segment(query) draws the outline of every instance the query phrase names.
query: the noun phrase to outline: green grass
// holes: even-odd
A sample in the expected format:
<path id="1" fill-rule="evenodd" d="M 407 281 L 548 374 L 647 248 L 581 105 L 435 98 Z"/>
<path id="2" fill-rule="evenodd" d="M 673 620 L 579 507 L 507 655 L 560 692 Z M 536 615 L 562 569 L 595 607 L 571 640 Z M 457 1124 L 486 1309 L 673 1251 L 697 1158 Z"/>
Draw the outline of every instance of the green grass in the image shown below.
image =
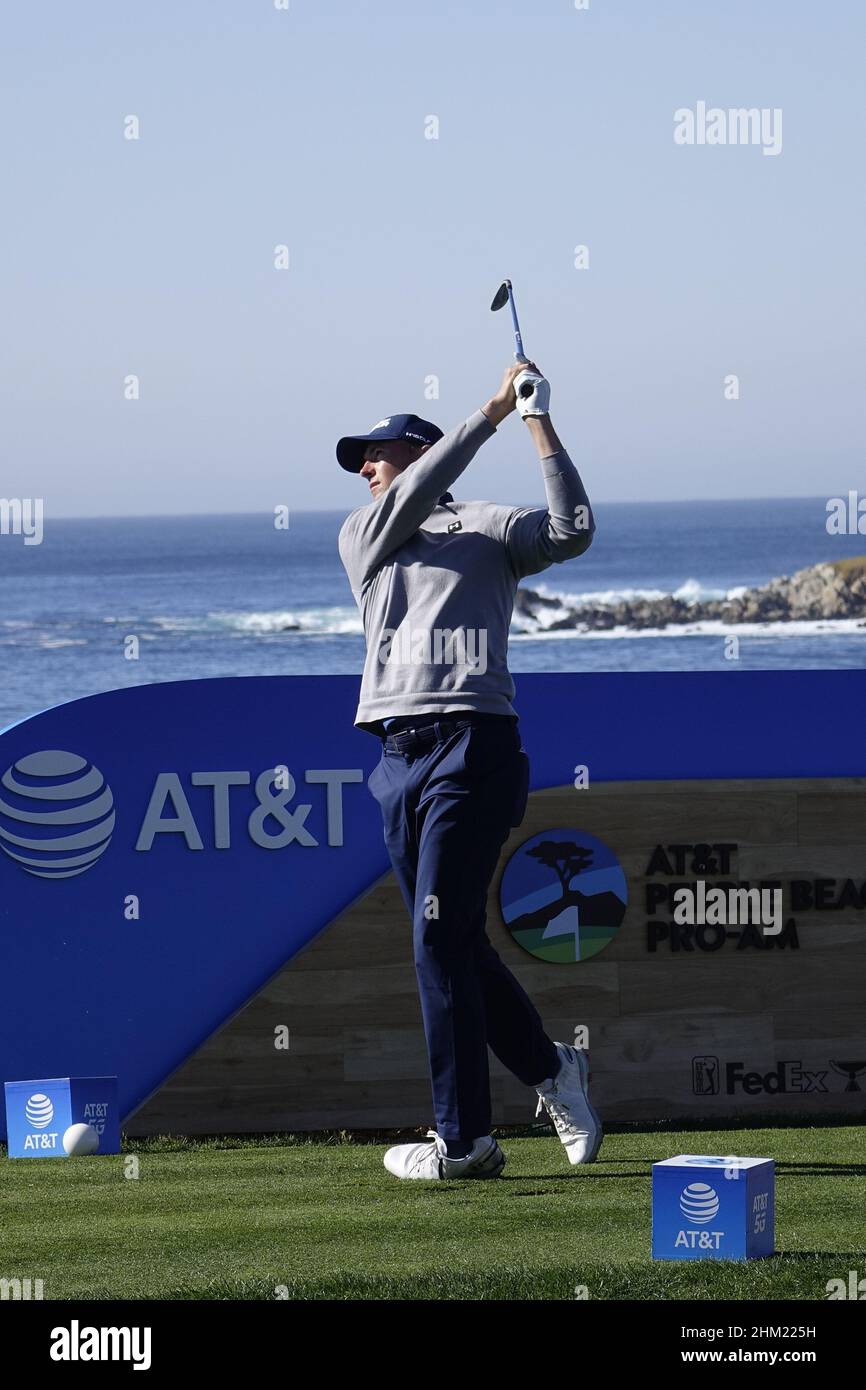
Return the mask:
<path id="1" fill-rule="evenodd" d="M 127 1140 L 122 1155 L 58 1161 L 0 1160 L 0 1277 L 42 1278 L 45 1298 L 273 1299 L 279 1285 L 294 1299 L 574 1299 L 576 1285 L 586 1285 L 590 1299 L 824 1299 L 826 1282 L 856 1269 L 866 1277 L 865 1128 L 841 1125 L 686 1131 L 658 1128 L 608 1134 L 596 1164 L 571 1169 L 555 1136 L 535 1131 L 499 1134 L 508 1159 L 503 1178 L 489 1182 L 400 1182 L 382 1167 L 383 1143 L 352 1142 L 352 1136 L 317 1137 Z M 769 1155 L 777 1160 L 776 1233 L 778 1256 L 757 1262 L 653 1262 L 650 1257 L 650 1163 L 680 1152 Z M 133 1154 L 138 1160 L 139 1178 L 123 1176 Z"/>
<path id="2" fill-rule="evenodd" d="M 843 574 L 849 579 L 853 579 L 866 574 L 866 556 L 856 556 L 852 557 L 848 557 L 833 562 L 833 568 L 838 572 Z"/>

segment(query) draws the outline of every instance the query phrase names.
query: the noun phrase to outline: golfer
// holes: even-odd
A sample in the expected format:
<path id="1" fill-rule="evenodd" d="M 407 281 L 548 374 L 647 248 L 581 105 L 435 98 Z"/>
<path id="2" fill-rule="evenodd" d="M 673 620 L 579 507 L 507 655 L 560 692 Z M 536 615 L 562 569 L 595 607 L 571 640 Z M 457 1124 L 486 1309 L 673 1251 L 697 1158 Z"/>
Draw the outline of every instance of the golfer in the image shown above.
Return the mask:
<path id="1" fill-rule="evenodd" d="M 341 467 L 359 474 L 369 488 L 370 502 L 348 515 L 339 535 L 339 553 L 363 619 L 367 650 L 355 725 L 382 738 L 382 757 L 367 782 L 382 811 L 385 843 L 413 924 L 414 956 L 428 1053 L 436 1127 L 425 1142 L 392 1146 L 383 1162 L 397 1178 L 495 1178 L 502 1172 L 506 1157 L 492 1136 L 488 1046 L 505 1067 L 539 1094 L 537 1114 L 546 1107 L 572 1164 L 592 1162 L 602 1141 L 602 1126 L 589 1101 L 587 1055 L 547 1037 L 535 1006 L 491 946 L 485 931 L 487 894 L 503 842 L 525 816 L 529 771 L 512 703 L 514 687 L 507 665 L 507 644 L 516 588 L 520 579 L 581 555 L 591 543 L 595 525 L 585 489 L 550 422 L 549 384 L 533 362 L 508 366 L 496 394 L 448 434 L 411 413 L 388 416 L 365 434 L 340 438 L 336 452 Z M 449 491 L 483 445 L 516 408 L 526 423 L 540 458 L 548 509 L 454 501 Z"/>

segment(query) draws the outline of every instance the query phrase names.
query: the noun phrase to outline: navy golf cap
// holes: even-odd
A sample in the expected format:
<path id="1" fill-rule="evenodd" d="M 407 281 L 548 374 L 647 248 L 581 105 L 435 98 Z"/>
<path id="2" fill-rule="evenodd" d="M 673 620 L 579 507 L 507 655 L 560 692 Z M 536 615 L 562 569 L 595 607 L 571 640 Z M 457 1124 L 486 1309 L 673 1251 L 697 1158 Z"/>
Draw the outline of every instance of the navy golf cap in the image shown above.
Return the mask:
<path id="1" fill-rule="evenodd" d="M 403 439 L 415 443 L 432 445 L 443 437 L 443 431 L 434 424 L 413 414 L 397 414 L 381 419 L 368 434 L 343 437 L 338 442 L 336 449 L 337 460 L 346 471 L 359 472 L 363 464 L 363 457 L 367 444 L 374 441 Z"/>

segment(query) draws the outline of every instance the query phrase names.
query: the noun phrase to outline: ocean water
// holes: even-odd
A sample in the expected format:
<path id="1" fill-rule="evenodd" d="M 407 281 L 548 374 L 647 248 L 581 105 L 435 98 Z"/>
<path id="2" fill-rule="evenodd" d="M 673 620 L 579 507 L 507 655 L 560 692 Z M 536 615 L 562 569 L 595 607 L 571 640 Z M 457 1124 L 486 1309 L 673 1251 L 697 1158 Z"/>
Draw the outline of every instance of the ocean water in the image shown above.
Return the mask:
<path id="1" fill-rule="evenodd" d="M 41 545 L 25 545 L 22 536 L 0 533 L 0 728 L 57 703 L 133 684 L 224 675 L 361 673 L 364 650 L 361 624 L 335 547 L 343 512 L 293 513 L 288 531 L 276 531 L 270 514 L 47 520 Z M 828 536 L 825 498 L 757 501 L 599 504 L 595 509 L 598 532 L 588 554 L 525 581 L 525 587 L 574 597 L 676 594 L 693 598 L 720 596 L 823 561 L 866 553 L 866 536 Z M 866 666 L 866 628 L 852 621 L 725 628 L 741 637 L 738 661 L 725 660 L 723 634 L 716 625 L 695 624 L 656 633 L 620 631 L 593 635 L 547 633 L 540 627 L 513 631 L 508 652 L 512 671 L 583 671 L 849 668 Z M 124 638 L 139 638 L 139 660 L 124 659 Z"/>

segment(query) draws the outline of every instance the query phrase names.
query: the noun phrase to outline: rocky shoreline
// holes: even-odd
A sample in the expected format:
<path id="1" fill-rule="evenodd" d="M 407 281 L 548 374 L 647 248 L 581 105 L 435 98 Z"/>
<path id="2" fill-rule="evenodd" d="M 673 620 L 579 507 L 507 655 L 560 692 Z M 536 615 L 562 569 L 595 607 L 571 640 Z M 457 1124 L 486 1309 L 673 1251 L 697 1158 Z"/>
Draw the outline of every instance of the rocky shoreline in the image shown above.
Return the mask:
<path id="1" fill-rule="evenodd" d="M 518 622 L 528 620 L 545 631 L 569 630 L 600 631 L 621 627 L 633 629 L 663 628 L 671 624 L 687 626 L 713 619 L 726 625 L 838 619 L 857 619 L 866 630 L 866 556 L 821 563 L 725 599 L 689 602 L 675 597 L 625 599 L 612 603 L 574 602 L 562 597 L 554 599 L 522 587 L 517 590 L 514 613 Z"/>

